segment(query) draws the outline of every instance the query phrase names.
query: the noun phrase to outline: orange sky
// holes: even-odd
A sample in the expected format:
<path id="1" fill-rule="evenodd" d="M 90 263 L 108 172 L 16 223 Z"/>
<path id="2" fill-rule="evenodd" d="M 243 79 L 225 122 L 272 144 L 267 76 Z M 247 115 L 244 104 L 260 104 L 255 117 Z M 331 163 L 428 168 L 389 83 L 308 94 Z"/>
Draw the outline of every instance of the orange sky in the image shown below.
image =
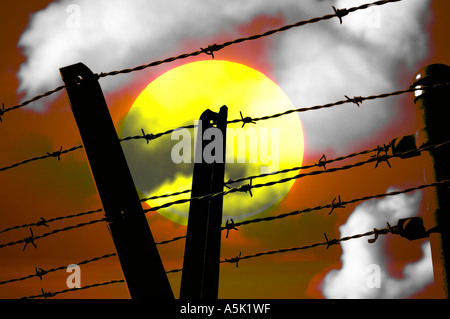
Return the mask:
<path id="1" fill-rule="evenodd" d="M 49 218 L 101 208 L 83 150 L 62 156 L 60 163 L 56 158 L 35 162 L 0 173 L 0 187 L 1 201 L 0 228 L 38 221 L 40 217 Z M 242 261 L 237 269 L 231 264 L 221 265 L 220 298 L 322 298 L 318 285 L 329 270 L 340 268 L 340 246 L 334 246 L 327 250 L 321 247 L 297 253 L 281 254 Z M 370 194 L 383 193 L 392 185 L 402 188 L 423 184 L 421 158 L 391 160 L 392 170 L 383 163 L 375 171 L 372 164 L 348 171 L 305 178 L 296 182 L 288 195 L 271 214 L 278 214 L 298 209 L 330 203 L 338 195 L 347 200 Z M 49 152 L 81 144 L 64 90 L 51 105 L 50 111 L 43 113 L 19 110 L 6 113 L 0 125 L 0 167 Z M 23 244 L 0 249 L 0 281 L 33 274 L 35 267 L 46 269 L 74 263 L 115 251 L 105 224 L 97 224 L 79 229 L 57 234 L 36 241 L 37 249 L 30 245 L 22 252 Z M 232 232 L 226 240 L 223 233 L 222 258 L 232 258 L 241 251 L 243 255 L 269 250 L 322 242 L 325 231 L 330 239 L 339 236 L 339 225 L 343 224 L 357 204 L 353 204 L 328 216 L 328 210 L 298 216 L 283 220 L 246 226 Z M 6 107 L 19 103 L 21 97 L 15 93 L 19 85 L 16 73 L 25 58 L 17 47 L 18 39 L 27 26 L 29 15 L 45 7 L 50 1 L 36 0 L 0 5 L 0 26 L 3 31 L 0 67 L 0 103 L 4 102 Z M 233 61 L 248 65 L 271 77 L 273 70 L 270 60 L 271 38 L 260 40 L 230 47 L 220 52 L 220 59 Z M 428 56 L 421 64 L 439 63 L 450 64 L 450 48 L 448 42 L 448 20 L 446 13 L 450 8 L 449 2 L 433 1 L 433 18 L 430 27 L 432 47 Z M 18 298 L 41 293 L 41 287 L 46 291 L 57 291 L 66 289 L 67 272 L 59 271 L 40 279 L 36 277 L 15 283 L 0 285 L 0 298 Z M 400 113 L 381 136 L 374 136 L 360 145 L 360 149 L 371 148 L 392 138 L 414 133 L 416 128 L 411 95 L 398 98 Z M 389 266 L 393 274 L 398 274 L 399 267 L 420 258 L 420 245 L 423 241 L 408 242 L 400 237 L 389 242 L 386 249 L 390 260 Z M 148 83 L 143 81 L 121 88 L 106 98 L 114 121 L 119 126 L 135 98 Z M 123 278 L 117 257 L 82 266 L 82 285 L 86 285 Z M 58 298 L 129 298 L 125 284 L 113 285 L 58 295 Z M 172 223 L 154 213 L 149 213 L 148 218 L 155 240 L 159 241 L 186 234 L 186 228 Z M 166 270 L 182 267 L 184 240 L 168 245 L 160 246 L 159 250 Z M 253 34 L 283 25 L 283 17 L 262 17 L 251 22 L 242 24 L 241 34 Z M 100 213 L 79 218 L 52 223 L 51 227 L 33 227 L 35 236 L 76 223 L 103 217 Z M 0 244 L 30 236 L 27 227 L 0 234 Z M 145 71 L 146 81 L 150 81 L 167 70 L 186 62 L 180 61 Z M 436 287 L 431 286 L 414 298 L 441 298 L 442 294 Z M 181 273 L 168 275 L 174 294 L 178 298 Z M 317 162 L 323 154 L 311 154 L 306 151 L 304 164 Z M 210 40 L 218 44 L 234 36 L 226 32 Z M 400 78 L 405 87 L 411 82 L 412 78 Z M 197 47 L 191 43 L 182 44 L 189 51 Z M 346 154 L 327 153 L 327 159 Z M 206 58 L 202 57 L 190 58 L 189 62 Z"/>

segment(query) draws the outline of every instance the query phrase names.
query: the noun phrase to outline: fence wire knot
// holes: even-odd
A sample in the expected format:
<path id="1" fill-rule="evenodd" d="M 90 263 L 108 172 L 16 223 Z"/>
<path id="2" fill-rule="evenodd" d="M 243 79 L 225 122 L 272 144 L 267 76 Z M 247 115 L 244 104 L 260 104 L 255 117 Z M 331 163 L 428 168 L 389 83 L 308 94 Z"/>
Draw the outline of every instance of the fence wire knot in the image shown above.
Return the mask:
<path id="1" fill-rule="evenodd" d="M 320 158 L 318 163 L 317 164 L 318 167 L 324 167 L 325 171 L 326 169 L 327 160 L 325 154 L 322 154 L 324 155 Z"/>
<path id="2" fill-rule="evenodd" d="M 344 208 L 346 207 L 342 204 L 340 195 L 338 195 L 338 202 L 336 203 L 335 204 L 336 198 L 333 199 L 331 206 L 331 212 L 330 210 L 329 215 L 333 212 L 335 208 Z"/>
<path id="3" fill-rule="evenodd" d="M 35 267 L 36 275 L 37 276 L 41 279 L 39 280 L 42 280 L 42 277 L 48 273 L 48 271 L 46 271 L 41 268 L 39 268 Z"/>
<path id="4" fill-rule="evenodd" d="M 391 166 L 388 160 L 389 158 L 388 151 L 390 147 L 390 145 L 385 145 L 385 144 L 382 146 L 378 145 L 377 148 L 377 154 L 373 156 L 372 157 L 372 158 L 376 158 L 376 163 L 375 168 L 377 168 L 379 164 L 380 163 L 384 161 L 385 162 L 386 162 L 390 169 L 391 167 Z M 386 153 L 383 155 L 381 155 L 382 152 Z"/>
<path id="5" fill-rule="evenodd" d="M 336 9 L 333 5 L 332 7 L 337 17 L 339 18 L 340 24 L 342 24 L 342 17 L 346 16 L 346 14 L 347 16 L 349 12 L 348 10 L 344 8 L 345 9 Z"/>
<path id="6" fill-rule="evenodd" d="M 24 239 L 25 245 L 23 249 L 23 251 L 24 251 L 28 244 L 31 243 L 36 249 L 37 247 L 34 242 L 34 236 L 33 232 L 31 228 L 29 228 L 30 230 L 31 236 Z"/>
<path id="7" fill-rule="evenodd" d="M 56 151 L 52 153 L 47 152 L 48 156 L 51 157 L 57 157 L 59 162 L 60 158 L 60 157 L 62 153 L 62 145 L 59 151 Z"/>
<path id="8" fill-rule="evenodd" d="M 51 292 L 45 292 L 41 287 L 42 296 L 46 299 L 48 298 L 46 297 L 51 297 L 55 296 L 55 294 Z"/>
<path id="9" fill-rule="evenodd" d="M 356 96 L 352 98 L 351 98 L 346 95 L 344 96 L 348 99 L 347 100 L 355 104 L 356 104 L 359 108 L 361 103 L 362 105 L 363 99 L 361 96 Z"/>
<path id="10" fill-rule="evenodd" d="M 251 117 L 246 117 L 244 118 L 242 114 L 242 112 L 240 112 L 241 119 L 243 123 L 242 125 L 242 129 L 245 125 L 246 124 L 250 124 L 248 123 L 256 124 Z"/>
<path id="11" fill-rule="evenodd" d="M 238 268 L 238 264 L 241 258 L 241 252 L 238 254 L 240 255 L 229 259 L 226 259 L 224 260 L 230 263 L 234 263 L 236 264 L 236 268 Z"/>
<path id="12" fill-rule="evenodd" d="M 221 50 L 224 47 L 221 45 L 215 44 L 211 44 L 213 45 L 210 45 L 206 48 L 201 48 L 201 52 L 202 52 L 208 55 L 211 55 L 214 60 L 214 52 Z"/>
<path id="13" fill-rule="evenodd" d="M 327 247 L 327 249 L 331 246 L 339 243 L 338 239 L 335 239 L 329 240 L 325 232 L 324 234 L 327 245 L 326 249 Z"/>
<path id="14" fill-rule="evenodd" d="M 153 134 L 146 134 L 144 130 L 145 129 L 141 129 L 143 136 L 144 139 L 146 140 L 147 144 L 152 140 L 156 138 L 155 137 Z"/>
<path id="15" fill-rule="evenodd" d="M 36 226 L 43 226 L 50 227 L 47 223 L 47 221 L 42 217 L 41 216 L 41 220 L 36 223 Z"/>
<path id="16" fill-rule="evenodd" d="M 249 193 L 251 197 L 253 196 L 252 193 L 251 188 L 252 190 L 252 179 L 250 179 L 250 183 L 248 184 L 243 185 L 238 188 L 237 187 L 237 191 L 242 192 Z"/>
<path id="17" fill-rule="evenodd" d="M 238 228 L 236 227 L 233 219 L 231 219 L 231 223 L 229 223 L 228 219 L 226 222 L 225 228 L 227 231 L 226 237 L 227 239 L 229 235 L 229 231 L 232 230 L 237 230 L 238 232 Z"/>

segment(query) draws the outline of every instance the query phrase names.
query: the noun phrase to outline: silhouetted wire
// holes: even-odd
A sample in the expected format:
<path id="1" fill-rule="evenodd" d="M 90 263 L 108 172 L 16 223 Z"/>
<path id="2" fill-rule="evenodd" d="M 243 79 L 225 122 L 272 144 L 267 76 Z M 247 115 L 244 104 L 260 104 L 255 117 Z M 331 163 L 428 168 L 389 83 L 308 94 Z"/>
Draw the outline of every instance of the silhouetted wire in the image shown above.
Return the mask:
<path id="1" fill-rule="evenodd" d="M 205 54 L 212 56 L 214 59 L 214 52 L 218 51 L 228 46 L 265 37 L 294 28 L 321 21 L 331 19 L 337 17 L 342 24 L 342 17 L 359 10 L 363 10 L 373 6 L 379 6 L 394 2 L 398 2 L 403 0 L 381 0 L 371 3 L 364 4 L 359 6 L 346 9 L 337 9 L 333 7 L 335 13 L 326 15 L 322 17 L 318 17 L 283 26 L 279 28 L 270 30 L 264 33 L 240 38 L 222 43 L 223 44 L 213 44 L 199 50 L 190 53 L 186 53 L 156 61 L 147 64 L 121 70 L 108 72 L 103 72 L 96 75 L 98 79 L 109 76 L 114 76 L 120 74 L 124 74 L 142 70 L 151 67 L 157 66 L 161 64 L 173 62 L 178 60 Z M 62 85 L 54 89 L 46 92 L 45 92 L 17 105 L 4 109 L 0 111 L 0 119 L 7 112 L 20 108 L 40 99 L 53 94 L 67 87 L 66 85 Z"/>

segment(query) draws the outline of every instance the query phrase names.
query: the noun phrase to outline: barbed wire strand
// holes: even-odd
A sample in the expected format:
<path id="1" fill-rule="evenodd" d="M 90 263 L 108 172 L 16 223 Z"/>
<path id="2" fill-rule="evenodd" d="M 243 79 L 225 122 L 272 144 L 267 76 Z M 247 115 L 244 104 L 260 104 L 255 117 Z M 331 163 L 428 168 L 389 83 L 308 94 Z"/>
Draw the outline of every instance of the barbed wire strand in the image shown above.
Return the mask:
<path id="1" fill-rule="evenodd" d="M 219 44 L 215 44 L 209 45 L 206 49 L 202 48 L 201 49 L 190 53 L 186 53 L 156 61 L 135 67 L 109 72 L 96 74 L 98 79 L 109 76 L 114 76 L 120 74 L 124 74 L 142 70 L 178 60 L 205 54 L 212 56 L 214 59 L 214 52 L 218 51 L 224 48 L 232 45 L 265 37 L 294 28 L 321 21 L 331 19 L 337 17 L 342 24 L 342 17 L 359 10 L 363 10 L 373 6 L 381 6 L 389 3 L 403 1 L 401 0 L 381 0 L 371 3 L 364 4 L 359 6 L 346 9 L 337 9 L 333 7 L 335 13 L 298 22 L 267 31 L 263 33 L 237 39 Z M 17 105 L 1 110 L 0 115 L 0 119 L 7 112 L 21 108 L 44 97 L 49 96 L 66 88 L 66 85 L 62 85 L 54 89 L 45 92 Z"/>

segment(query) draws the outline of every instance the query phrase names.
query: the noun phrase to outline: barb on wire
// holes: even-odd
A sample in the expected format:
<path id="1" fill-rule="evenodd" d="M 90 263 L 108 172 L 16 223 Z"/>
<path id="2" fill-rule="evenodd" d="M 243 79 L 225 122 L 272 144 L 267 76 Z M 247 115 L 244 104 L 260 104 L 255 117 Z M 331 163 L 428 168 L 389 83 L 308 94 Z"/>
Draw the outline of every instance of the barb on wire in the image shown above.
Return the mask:
<path id="1" fill-rule="evenodd" d="M 41 281 L 43 276 L 49 273 L 49 271 L 46 271 L 41 268 L 39 268 L 35 267 L 35 272 L 36 272 L 35 276 L 39 277 Z M 29 276 L 26 278 L 30 278 L 33 276 Z M 14 280 L 17 281 L 19 280 Z M 0 283 L 1 284 L 4 282 Z"/>
<path id="2" fill-rule="evenodd" d="M 231 223 L 229 223 L 228 219 L 226 222 L 225 228 L 227 231 L 226 238 L 228 238 L 230 230 L 238 230 L 236 231 L 240 230 L 236 227 L 233 219 L 231 219 Z"/>
<path id="3" fill-rule="evenodd" d="M 348 99 L 347 100 L 355 104 L 356 104 L 359 108 L 361 103 L 362 105 L 363 100 L 361 96 L 357 97 L 356 96 L 352 98 L 351 98 L 346 95 L 344 96 Z"/>
<path id="4" fill-rule="evenodd" d="M 23 241 L 25 244 L 23 248 L 24 251 L 29 243 L 30 243 L 36 248 L 37 248 L 36 244 L 34 242 L 35 238 L 33 233 L 32 228 L 29 228 L 31 235 L 31 236 L 25 238 Z"/>
<path id="5" fill-rule="evenodd" d="M 144 130 L 145 129 L 141 129 L 143 136 L 143 137 L 146 141 L 148 145 L 149 141 L 153 140 L 155 138 L 153 134 L 146 134 Z"/>
<path id="6" fill-rule="evenodd" d="M 349 11 L 346 9 L 336 9 L 333 5 L 332 7 L 335 13 L 336 17 L 338 17 L 338 18 L 340 22 L 341 25 L 342 23 L 342 17 L 346 16 L 347 14 L 348 16 Z"/>
<path id="7" fill-rule="evenodd" d="M 251 117 L 246 117 L 244 118 L 241 111 L 240 110 L 241 121 L 243 122 L 242 127 L 242 129 L 245 125 L 246 124 L 256 124 Z"/>
<path id="8" fill-rule="evenodd" d="M 330 210 L 329 215 L 331 215 L 333 213 L 334 209 L 339 208 L 345 208 L 345 207 L 342 203 L 340 195 L 338 197 L 338 202 L 336 203 L 335 204 L 336 198 L 333 199 L 331 206 L 331 212 Z"/>
<path id="9" fill-rule="evenodd" d="M 62 153 L 62 146 L 61 146 L 59 151 L 57 151 L 50 153 L 49 152 L 47 153 L 49 157 L 57 157 L 58 159 L 58 161 L 60 161 L 60 157 Z"/>
<path id="10" fill-rule="evenodd" d="M 384 145 L 383 147 L 379 146 L 378 147 L 377 154 L 373 156 L 372 157 L 376 159 L 376 163 L 375 168 L 377 168 L 379 164 L 380 163 L 384 161 L 385 162 L 386 162 L 390 169 L 391 167 L 389 160 L 390 156 L 389 158 L 388 152 L 389 148 L 393 148 L 392 147 L 388 145 L 389 146 Z M 382 152 L 386 153 L 383 155 L 381 155 Z"/>
<path id="11" fill-rule="evenodd" d="M 215 58 L 214 56 L 214 52 L 221 50 L 224 47 L 221 45 L 215 44 L 211 44 L 213 45 L 209 45 L 206 49 L 201 48 L 202 53 L 204 53 L 208 55 L 211 55 L 213 60 Z"/>
<path id="12" fill-rule="evenodd" d="M 327 244 L 326 249 L 327 249 L 331 246 L 336 244 L 340 244 L 339 243 L 338 239 L 335 239 L 329 240 L 325 232 L 324 235 L 326 242 L 326 246 Z"/>
<path id="13" fill-rule="evenodd" d="M 318 167 L 324 167 L 325 171 L 326 169 L 327 160 L 325 154 L 322 154 L 324 155 L 320 158 L 318 163 L 317 164 Z"/>
<path id="14" fill-rule="evenodd" d="M 239 255 L 229 259 L 226 259 L 222 262 L 235 263 L 237 269 L 238 267 L 239 262 L 241 259 L 241 253 L 240 251 Z"/>

